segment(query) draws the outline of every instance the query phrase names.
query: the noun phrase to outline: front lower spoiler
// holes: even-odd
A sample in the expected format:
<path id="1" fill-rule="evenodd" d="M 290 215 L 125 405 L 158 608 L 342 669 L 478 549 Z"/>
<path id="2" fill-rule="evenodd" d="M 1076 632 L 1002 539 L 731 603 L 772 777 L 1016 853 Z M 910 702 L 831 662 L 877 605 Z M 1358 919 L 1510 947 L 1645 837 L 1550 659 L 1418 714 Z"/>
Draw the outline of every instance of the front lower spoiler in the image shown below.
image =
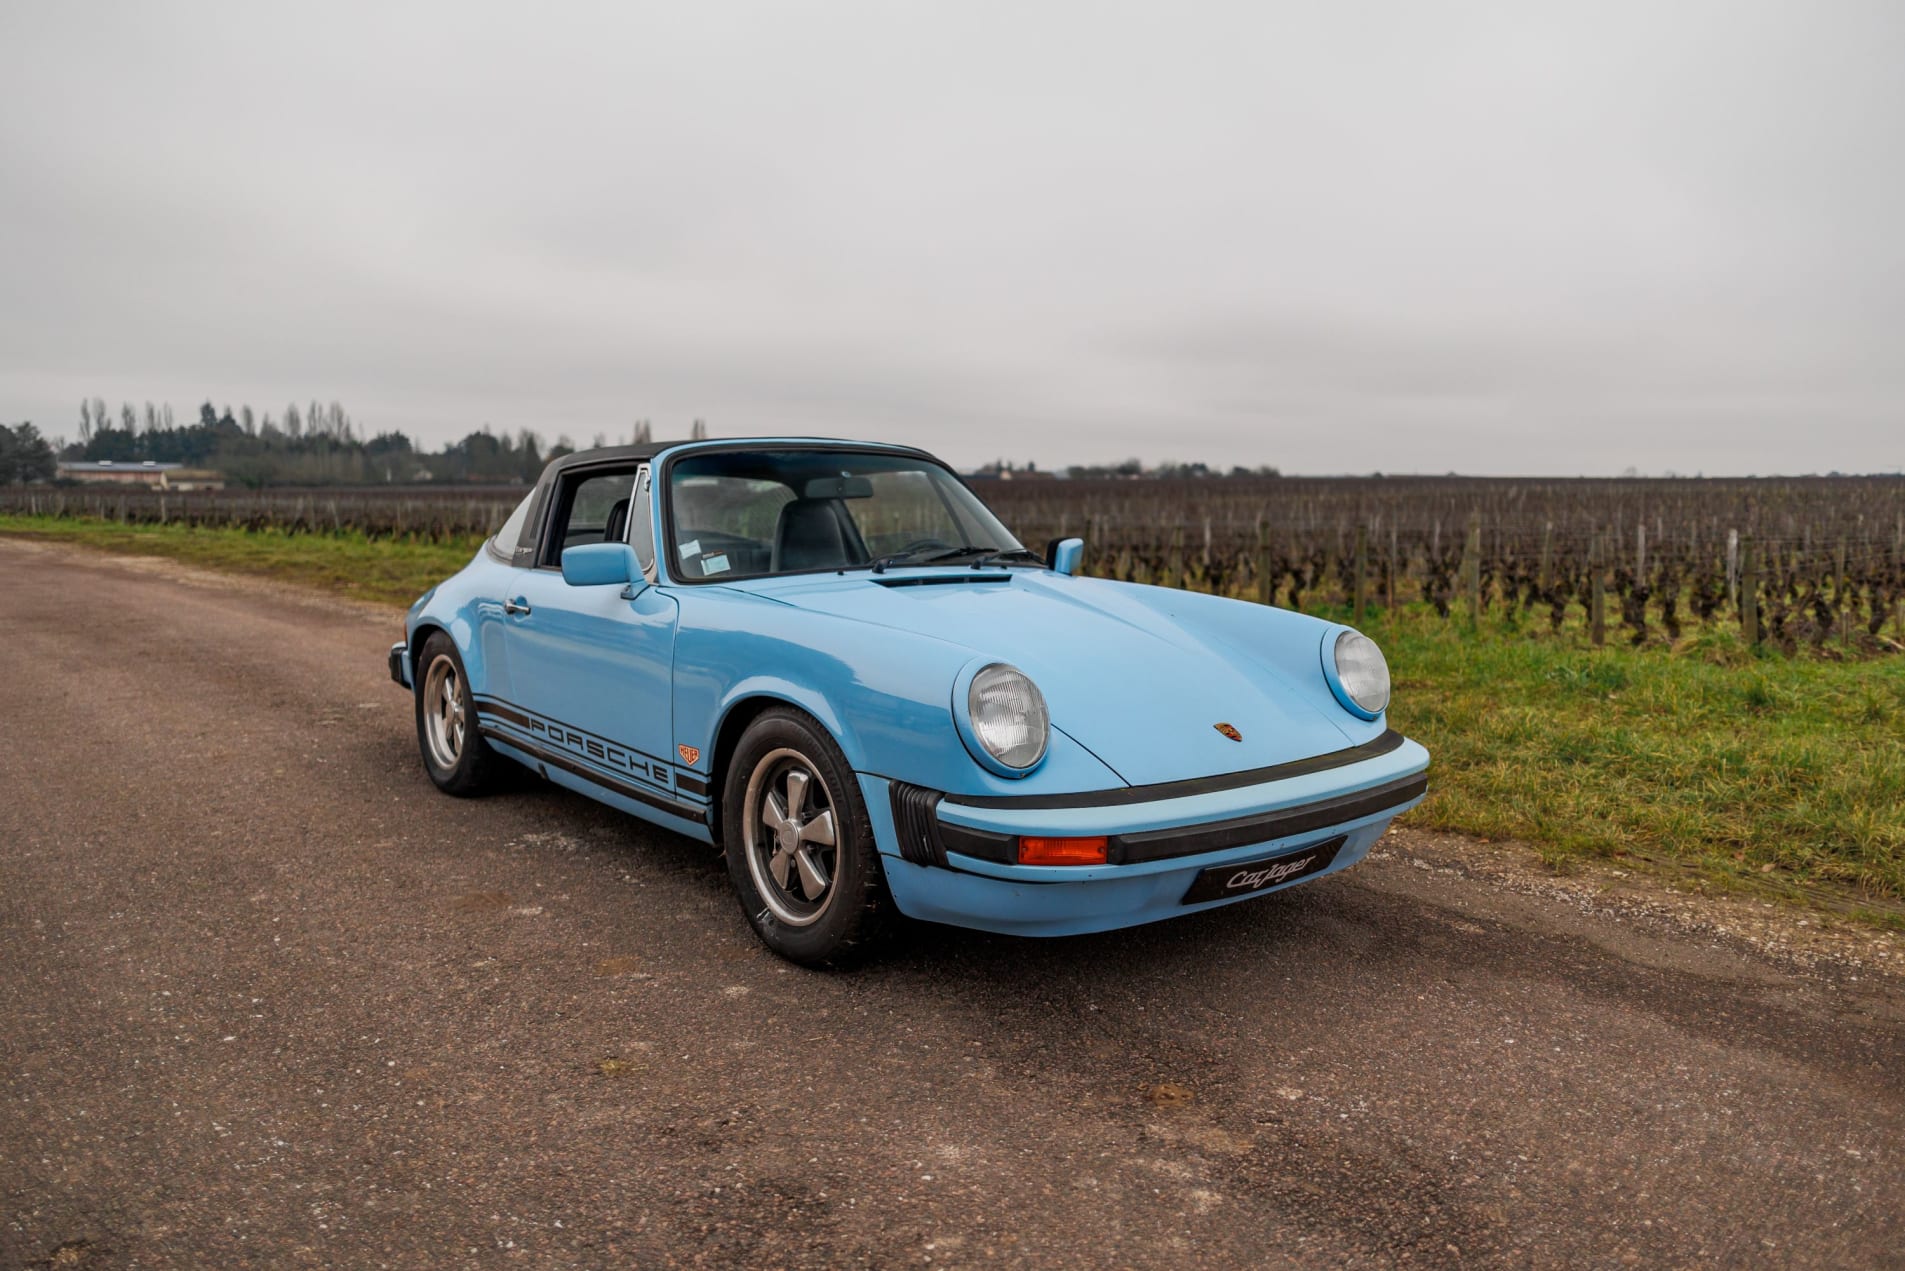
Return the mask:
<path id="1" fill-rule="evenodd" d="M 1184 897 L 1204 869 L 1282 857 L 1338 837 L 1344 840 L 1327 869 L 1282 884 L 1293 887 L 1359 863 L 1396 816 L 1420 803 L 1427 790 L 1428 752 L 1395 734 L 1382 742 L 1340 753 L 1347 762 L 1292 765 L 1290 777 L 1246 786 L 1221 783 L 1190 796 L 1132 803 L 1129 791 L 1108 791 L 1101 802 L 1082 796 L 1053 801 L 963 800 L 864 773 L 860 780 L 896 906 L 911 917 L 1019 935 L 1065 935 L 1131 926 L 1247 899 L 1278 887 L 1186 905 Z M 1015 863 L 1019 835 L 1106 836 L 1107 863 L 1093 866 L 1028 866 Z"/>

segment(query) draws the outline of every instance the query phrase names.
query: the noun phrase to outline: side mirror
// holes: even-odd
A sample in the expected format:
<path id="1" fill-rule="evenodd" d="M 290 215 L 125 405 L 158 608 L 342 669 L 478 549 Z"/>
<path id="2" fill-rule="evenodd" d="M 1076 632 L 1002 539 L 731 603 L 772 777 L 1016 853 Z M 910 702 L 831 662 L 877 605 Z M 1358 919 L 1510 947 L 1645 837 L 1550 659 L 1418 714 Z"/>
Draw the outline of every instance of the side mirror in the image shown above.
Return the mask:
<path id="1" fill-rule="evenodd" d="M 1046 556 L 1049 564 L 1056 572 L 1066 575 L 1076 575 L 1082 562 L 1084 543 L 1082 538 L 1072 537 L 1061 539 L 1054 539 L 1048 544 Z"/>
<path id="2" fill-rule="evenodd" d="M 598 543 L 567 548 L 562 552 L 560 560 L 564 581 L 573 586 L 626 585 L 641 577 L 633 549 L 624 543 Z"/>

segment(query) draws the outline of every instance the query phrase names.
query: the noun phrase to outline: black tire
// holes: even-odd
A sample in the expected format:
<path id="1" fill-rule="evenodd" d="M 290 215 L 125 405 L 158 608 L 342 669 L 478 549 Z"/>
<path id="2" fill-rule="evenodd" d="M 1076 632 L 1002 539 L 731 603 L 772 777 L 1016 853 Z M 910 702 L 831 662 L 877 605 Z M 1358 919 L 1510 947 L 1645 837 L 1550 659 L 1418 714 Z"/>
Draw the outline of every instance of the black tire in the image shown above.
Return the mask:
<path id="1" fill-rule="evenodd" d="M 439 630 L 428 636 L 413 669 L 415 714 L 419 747 L 427 774 L 441 791 L 461 798 L 479 795 L 492 786 L 500 760 L 477 729 L 477 713 L 461 658 L 451 637 Z M 440 706 L 454 702 L 454 727 Z"/>
<path id="2" fill-rule="evenodd" d="M 826 730 L 803 711 L 773 707 L 748 725 L 728 765 L 723 794 L 723 846 L 729 874 L 747 920 L 765 944 L 782 958 L 811 967 L 839 967 L 855 963 L 881 947 L 896 922 L 866 809 L 852 770 Z M 783 824 L 771 824 L 776 805 Z M 824 886 L 816 893 L 812 886 L 824 877 Z"/>

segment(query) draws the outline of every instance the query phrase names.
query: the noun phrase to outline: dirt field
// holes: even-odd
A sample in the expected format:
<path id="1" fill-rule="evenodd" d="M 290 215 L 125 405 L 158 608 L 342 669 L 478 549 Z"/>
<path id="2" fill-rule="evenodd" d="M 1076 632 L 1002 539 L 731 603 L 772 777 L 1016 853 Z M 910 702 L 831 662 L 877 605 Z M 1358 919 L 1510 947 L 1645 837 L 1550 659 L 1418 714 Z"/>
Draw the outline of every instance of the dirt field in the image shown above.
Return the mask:
<path id="1" fill-rule="evenodd" d="M 756 946 L 710 852 L 533 781 L 475 803 L 437 795 L 418 767 L 408 700 L 383 671 L 395 616 L 337 601 L 41 546 L 0 542 L 0 1120 L 0 1266 L 1179 1265 L 1905 1265 L 1905 990 L 1894 936 L 1821 937 L 1797 915 L 1545 879 L 1480 846 L 1405 834 L 1344 878 L 1135 932 L 1038 944 L 922 926 L 884 963 L 841 977 L 790 969 Z"/>

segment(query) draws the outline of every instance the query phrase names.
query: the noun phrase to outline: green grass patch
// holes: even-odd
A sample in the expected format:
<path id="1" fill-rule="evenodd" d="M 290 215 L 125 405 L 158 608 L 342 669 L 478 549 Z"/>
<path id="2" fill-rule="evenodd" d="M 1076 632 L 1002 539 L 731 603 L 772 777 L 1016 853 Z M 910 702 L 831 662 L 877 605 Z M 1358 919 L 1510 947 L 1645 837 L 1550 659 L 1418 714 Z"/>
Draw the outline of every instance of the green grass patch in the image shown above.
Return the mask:
<path id="1" fill-rule="evenodd" d="M 466 564 L 481 545 L 480 537 L 435 542 L 398 538 L 371 539 L 356 532 L 287 534 L 282 531 L 118 523 L 100 520 L 0 515 L 0 533 L 71 543 L 123 554 L 165 557 L 205 568 L 259 576 L 379 602 L 404 605 Z"/>
<path id="2" fill-rule="evenodd" d="M 1583 857 L 1626 861 L 1857 911 L 1868 920 L 1900 926 L 1905 901 L 1905 656 L 1842 660 L 1750 650 L 1725 628 L 1704 629 L 1673 646 L 1591 648 L 1578 626 L 1551 635 L 1545 624 L 1485 618 L 1479 632 L 1415 605 L 1396 616 L 1373 614 L 1361 626 L 1385 647 L 1396 682 L 1392 722 L 1435 752 L 1431 797 L 1409 819 L 1419 825 L 1527 842 L 1558 868 Z M 0 532 L 173 559 L 403 605 L 465 564 L 481 544 L 477 537 L 446 543 L 366 538 L 360 534 L 295 534 L 0 515 Z"/>
<path id="3" fill-rule="evenodd" d="M 1431 796 L 1410 819 L 1419 825 L 1527 841 L 1557 866 L 1579 856 L 1673 864 L 1713 879 L 1774 891 L 1819 888 L 1861 895 L 1886 910 L 1905 895 L 1905 657 L 1845 661 L 1758 653 L 1717 631 L 1668 649 L 1592 648 L 1577 638 L 1440 620 L 1418 612 L 1363 623 L 1387 651 L 1395 683 L 1392 722 L 1435 752 Z"/>

